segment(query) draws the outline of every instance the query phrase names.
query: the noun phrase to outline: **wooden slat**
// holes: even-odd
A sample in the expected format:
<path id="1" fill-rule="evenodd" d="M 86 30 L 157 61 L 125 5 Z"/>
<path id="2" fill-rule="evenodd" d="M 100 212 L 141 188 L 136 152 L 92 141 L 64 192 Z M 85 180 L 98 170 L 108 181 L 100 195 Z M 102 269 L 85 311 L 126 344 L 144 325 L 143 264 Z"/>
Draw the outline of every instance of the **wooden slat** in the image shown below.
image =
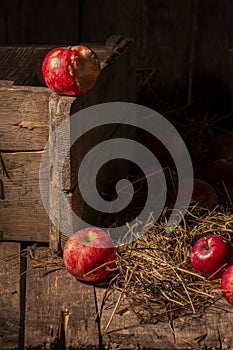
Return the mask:
<path id="1" fill-rule="evenodd" d="M 83 39 L 90 42 L 94 40 L 103 41 L 112 33 L 123 34 L 135 39 L 135 56 L 136 66 L 139 70 L 138 77 L 139 86 L 144 83 L 150 72 L 154 72 L 148 82 L 144 87 L 149 87 L 145 92 L 145 96 L 139 96 L 145 104 L 161 108 L 178 103 L 182 103 L 184 99 L 186 104 L 190 62 L 190 52 L 192 40 L 193 6 L 193 1 L 178 0 L 178 2 L 157 0 L 158 1 L 126 1 L 120 0 L 113 3 L 107 0 L 102 0 L 101 5 L 95 6 L 95 16 L 90 16 L 88 9 L 93 5 L 91 0 L 86 0 L 83 4 L 84 9 L 83 14 Z M 100 19 L 102 24 L 98 26 Z"/>
<path id="2" fill-rule="evenodd" d="M 47 248 L 40 248 L 29 254 L 36 260 L 29 259 L 28 264 L 27 281 L 25 335 L 25 345 L 29 347 L 45 344 L 48 348 L 54 346 L 79 348 L 103 344 L 104 348 L 134 349 L 138 347 L 152 349 L 189 349 L 222 348 L 231 349 L 233 345 L 233 338 L 231 330 L 233 326 L 232 315 L 232 307 L 223 300 L 219 301 L 199 314 L 179 317 L 173 320 L 155 323 L 143 322 L 132 309 L 128 300 L 123 298 L 107 330 L 106 329 L 120 295 L 116 290 L 106 298 L 106 288 L 95 287 L 95 294 L 93 287 L 77 281 L 63 268 L 55 265 L 48 267 L 48 261 L 56 261 L 53 255 L 49 254 Z M 31 265 L 44 261 L 44 267 L 29 270 Z M 97 325 L 95 296 L 96 294 L 97 308 L 100 316 L 99 329 Z"/>
<path id="3" fill-rule="evenodd" d="M 0 21 L 0 44 L 10 45 L 11 44 L 20 44 L 21 40 L 21 27 L 20 29 L 21 24 L 20 19 L 21 21 L 21 15 L 20 17 L 21 10 L 20 1 L 16 0 L 13 0 L 9 2 L 8 0 L 2 0 L 1 2 Z"/>
<path id="4" fill-rule="evenodd" d="M 225 0 L 221 2 L 208 0 L 204 2 L 198 1 L 198 20 L 196 32 L 195 62 L 193 76 L 193 97 L 199 103 L 199 107 L 203 113 L 207 112 L 211 115 L 224 115 L 232 111 L 232 101 L 233 91 L 232 87 L 233 71 L 232 67 L 233 61 L 233 45 L 232 22 L 233 10 L 231 1 Z M 232 114 L 221 123 L 226 130 L 229 122 L 229 129 L 233 127 L 232 119 Z"/>
<path id="5" fill-rule="evenodd" d="M 32 86 L 45 86 L 41 68 L 43 60 L 45 56 L 51 49 L 62 46 L 61 43 L 60 45 L 56 45 L 26 46 L 21 46 L 17 47 L 13 46 L 0 46 L 0 80 L 9 80 L 14 82 L 14 85 L 18 85 L 23 86 L 23 85 Z M 99 58 L 102 67 L 112 53 L 112 45 L 106 45 L 108 46 L 98 44 L 82 43 L 92 49 L 93 49 Z"/>
<path id="6" fill-rule="evenodd" d="M 42 152 L 19 152 L 15 153 L 2 153 L 2 160 L 6 173 L 5 175 L 1 176 L 2 185 L 4 193 L 4 198 L 0 200 L 0 224 L 1 240 L 31 241 L 48 242 L 49 236 L 49 220 L 46 212 L 45 211 L 41 200 L 39 186 L 39 169 Z M 44 183 L 44 189 L 48 192 L 48 184 Z"/>
<path id="7" fill-rule="evenodd" d="M 3 350 L 17 349 L 19 341 L 20 309 L 20 243 L 14 243 L 0 242 L 0 310 L 1 308 L 0 317 L 0 349 Z"/>
<path id="8" fill-rule="evenodd" d="M 79 39 L 79 0 L 68 0 L 65 4 L 61 1 L 52 0 L 48 1 L 43 0 L 40 4 L 35 0 L 28 1 L 24 1 L 21 6 L 21 13 L 23 24 L 21 28 L 23 44 L 51 44 L 70 45 L 78 43 Z"/>
<path id="9" fill-rule="evenodd" d="M 48 104 L 50 94 L 50 90 L 46 88 L 30 88 L 9 86 L 11 87 L 0 87 L 0 150 L 9 151 L 20 151 L 43 150 L 48 138 L 49 111 Z"/>
<path id="10" fill-rule="evenodd" d="M 132 310 L 127 299 L 123 298 L 106 332 L 105 331 L 113 312 L 115 306 L 120 295 L 121 294 L 115 290 L 105 301 L 101 318 L 101 330 L 103 337 L 103 343 L 117 346 L 118 349 L 134 349 L 138 346 L 143 348 L 154 349 L 215 349 L 219 348 L 231 349 L 233 345 L 233 336 L 231 330 L 233 326 L 232 316 L 233 312 L 232 307 L 226 301 L 222 299 L 212 306 L 206 309 L 204 313 L 194 315 L 182 316 L 171 321 L 159 322 L 155 324 L 147 322 L 143 323 Z M 105 291 L 97 288 L 97 297 L 100 310 Z"/>
<path id="11" fill-rule="evenodd" d="M 66 227 L 67 227 L 67 234 L 71 234 L 73 225 L 71 217 L 64 207 L 61 195 L 63 194 L 63 188 L 67 189 L 71 187 L 71 164 L 69 151 L 65 158 L 63 150 L 70 146 L 70 126 L 69 119 L 71 107 L 76 97 L 68 97 L 60 96 L 55 93 L 51 95 L 49 103 L 50 119 L 50 131 L 49 154 L 50 179 L 49 196 L 49 211 L 50 217 L 54 218 L 56 222 L 51 222 L 50 227 L 49 238 L 50 248 L 56 251 L 60 250 L 61 245 L 60 238 L 60 231 Z M 67 119 L 68 123 L 66 129 L 59 132 L 60 128 L 56 128 Z M 62 174 L 58 173 L 59 166 L 62 161 L 63 155 L 66 160 L 64 165 Z M 62 176 L 63 182 L 61 187 L 58 182 L 58 178 Z M 71 199 L 67 196 L 67 199 L 70 203 Z M 81 206 L 79 202 L 80 209 L 81 211 Z M 53 133 L 56 132 L 56 135 Z"/>
<path id="12" fill-rule="evenodd" d="M 79 348 L 90 346 L 98 345 L 99 339 L 97 326 L 95 321 L 96 315 L 95 303 L 93 287 L 88 285 L 82 284 L 73 277 L 63 268 L 53 271 L 54 267 L 45 267 L 30 270 L 31 263 L 37 263 L 29 260 L 28 263 L 27 282 L 25 332 L 25 347 L 36 346 L 46 344 L 47 349 L 55 343 L 59 344 L 58 349 Z M 44 248 L 39 248 L 35 254 L 35 258 L 45 261 L 49 259 L 48 249 Z M 68 325 L 61 332 L 61 320 L 60 316 L 64 310 L 67 314 L 66 320 Z"/>
<path id="13" fill-rule="evenodd" d="M 135 70 L 132 52 L 133 48 L 131 40 L 123 42 L 124 45 L 119 44 L 123 48 L 124 53 L 114 51 L 113 46 L 116 50 L 119 45 L 113 40 L 107 47 L 109 48 L 108 57 L 112 57 L 113 61 L 109 60 L 102 71 L 93 89 L 86 94 L 78 96 L 77 99 L 64 97 L 53 94 L 50 99 L 50 137 L 57 126 L 71 114 L 72 115 L 80 110 L 100 103 L 121 101 L 130 102 L 135 101 Z M 59 135 L 60 145 L 55 137 L 51 138 L 50 147 L 50 166 L 53 171 L 51 172 L 50 189 L 50 213 L 58 219 L 58 223 L 57 227 L 52 224 L 50 230 L 50 247 L 54 250 L 58 250 L 63 246 L 67 236 L 59 230 L 59 226 L 67 227 L 67 233 L 73 233 L 77 228 L 68 213 L 64 211 L 63 203 L 60 203 L 59 187 L 57 184 L 58 172 L 58 166 L 61 161 L 61 156 L 65 144 L 70 144 L 70 139 L 69 129 L 65 134 Z M 99 141 L 102 135 L 108 140 L 114 132 L 112 128 L 108 131 L 109 137 L 104 136 L 104 131 L 98 130 L 91 138 L 85 137 L 81 143 L 77 143 L 72 149 L 71 154 L 67 155 L 63 175 L 63 189 L 65 189 L 66 197 L 77 216 L 85 221 L 86 217 L 90 214 L 86 213 L 85 203 L 78 190 L 77 182 L 78 166 L 85 150 L 89 149 L 91 144 L 92 145 Z M 109 173 L 109 178 L 112 178 L 117 173 L 116 169 Z M 122 79 L 126 76 L 129 78 L 122 84 Z M 105 177 L 102 181 L 102 187 L 106 184 Z M 109 81 L 111 81 L 111 89 L 108 88 Z M 80 130 L 84 127 L 80 121 Z M 92 222 L 97 219 L 92 217 Z M 75 130 L 70 131 L 75 133 Z"/>
<path id="14" fill-rule="evenodd" d="M 0 79 L 5 80 L 13 80 L 15 85 L 24 85 L 45 86 L 41 71 L 41 66 L 43 59 L 46 54 L 51 48 L 41 47 L 24 47 L 4 46 L 0 48 L 0 60 L 1 64 L 0 69 Z"/>

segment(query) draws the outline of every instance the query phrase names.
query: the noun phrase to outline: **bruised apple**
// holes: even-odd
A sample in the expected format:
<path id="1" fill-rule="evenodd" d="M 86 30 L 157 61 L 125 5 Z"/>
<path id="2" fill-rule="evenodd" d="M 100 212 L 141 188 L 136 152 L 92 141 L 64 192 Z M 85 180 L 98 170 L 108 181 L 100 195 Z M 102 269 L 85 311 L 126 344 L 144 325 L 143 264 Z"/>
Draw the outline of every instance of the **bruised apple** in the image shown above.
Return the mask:
<path id="1" fill-rule="evenodd" d="M 112 241 L 107 233 L 101 229 L 94 227 L 89 227 L 81 230 L 69 237 L 64 247 L 63 254 L 64 263 L 67 270 L 75 277 L 80 280 L 90 282 L 97 282 L 105 279 L 110 276 L 111 272 L 115 265 L 116 253 L 116 249 L 113 245 Z"/>
<path id="2" fill-rule="evenodd" d="M 216 235 L 208 235 L 208 236 L 200 238 L 194 245 L 191 252 L 191 263 L 193 267 L 196 271 L 209 278 L 214 279 L 220 278 L 226 268 L 233 264 L 233 248 L 229 240 L 228 240 L 222 236 Z"/>
<path id="3" fill-rule="evenodd" d="M 42 64 L 42 72 L 46 85 L 53 91 L 59 94 L 68 95 L 77 95 L 88 92 L 94 85 L 100 73 L 100 62 L 97 55 L 89 48 L 82 45 L 77 46 L 63 47 L 56 48 L 47 53 Z"/>

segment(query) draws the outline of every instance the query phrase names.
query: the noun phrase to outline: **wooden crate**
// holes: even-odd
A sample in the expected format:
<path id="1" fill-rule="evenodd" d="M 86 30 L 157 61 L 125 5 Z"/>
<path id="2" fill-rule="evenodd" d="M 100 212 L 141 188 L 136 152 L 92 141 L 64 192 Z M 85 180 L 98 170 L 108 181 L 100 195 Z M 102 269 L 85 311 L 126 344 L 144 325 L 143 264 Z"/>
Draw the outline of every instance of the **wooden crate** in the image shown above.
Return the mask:
<path id="1" fill-rule="evenodd" d="M 59 96 L 42 86 L 41 67 L 42 58 L 50 48 L 42 47 L 0 48 L 0 77 L 1 81 L 0 94 L 0 149 L 1 153 L 0 166 L 0 271 L 0 350 L 26 349 L 35 350 L 55 349 L 59 350 L 92 349 L 233 349 L 232 326 L 232 308 L 222 299 L 201 315 L 190 315 L 154 324 L 150 323 L 143 324 L 132 310 L 127 299 L 123 298 L 106 332 L 106 330 L 120 294 L 115 290 L 106 300 L 106 289 L 78 282 L 62 267 L 49 265 L 31 269 L 33 264 L 59 258 L 56 254 L 51 257 L 49 247 L 54 251 L 59 251 L 62 244 L 59 229 L 51 224 L 42 204 L 39 189 L 39 168 L 45 145 L 54 128 L 66 118 L 83 108 L 102 102 L 115 101 L 127 101 L 134 102 L 135 94 L 134 67 L 131 40 L 114 37 L 104 45 L 91 45 L 99 56 L 103 67 L 100 78 L 92 91 L 78 98 Z M 61 211 L 60 203 L 56 199 L 56 174 L 52 174 L 49 190 L 51 210 Z M 65 174 L 66 188 L 72 190 L 75 180 L 73 176 L 72 159 L 73 154 L 69 154 Z M 50 144 L 51 156 L 48 166 L 56 168 L 60 145 Z M 76 196 L 71 194 L 71 204 L 78 203 L 79 211 L 83 211 L 83 205 Z"/>
<path id="2" fill-rule="evenodd" d="M 132 40 L 118 36 L 111 36 L 104 45 L 89 44 L 99 57 L 101 62 L 101 73 L 94 88 L 88 93 L 79 97 L 61 96 L 51 92 L 47 87 L 41 87 L 44 83 L 41 74 L 41 64 L 44 56 L 52 47 L 0 47 L 0 77 L 1 81 L 0 88 L 0 151 L 1 156 L 0 183 L 1 187 L 0 200 L 0 240 L 5 241 L 49 242 L 52 249 L 59 250 L 61 246 L 59 227 L 54 227 L 50 221 L 42 203 L 39 188 L 39 167 L 46 143 L 50 134 L 49 157 L 49 166 L 51 170 L 51 176 L 49 184 L 45 184 L 44 190 L 49 193 L 51 214 L 54 210 L 59 213 L 60 207 L 57 194 L 57 178 L 56 167 L 59 161 L 59 152 L 63 145 L 58 145 L 52 138 L 54 129 L 69 116 L 82 109 L 99 103 L 119 101 L 130 102 L 135 102 L 135 72 Z M 78 156 L 74 150 L 73 154 L 68 154 L 67 159 L 64 180 L 66 195 L 71 205 L 75 203 L 76 209 L 80 215 L 84 209 L 82 200 L 72 190 L 75 186 L 75 170 L 72 166 L 72 156 L 76 162 Z M 63 211 L 60 219 L 69 220 Z M 88 140 L 84 140 L 87 145 Z"/>

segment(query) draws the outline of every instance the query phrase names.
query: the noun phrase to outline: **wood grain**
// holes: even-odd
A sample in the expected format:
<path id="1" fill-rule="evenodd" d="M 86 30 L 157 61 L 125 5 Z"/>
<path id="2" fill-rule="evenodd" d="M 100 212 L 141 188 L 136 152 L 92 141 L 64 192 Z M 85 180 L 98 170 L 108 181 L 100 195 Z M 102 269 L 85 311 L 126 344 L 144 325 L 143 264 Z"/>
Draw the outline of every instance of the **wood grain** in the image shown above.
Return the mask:
<path id="1" fill-rule="evenodd" d="M 0 44 L 10 45 L 11 44 L 18 44 L 21 42 L 20 13 L 21 9 L 20 5 L 20 1 L 16 0 L 10 1 L 10 2 L 6 0 L 2 0 L 1 2 L 0 21 Z"/>
<path id="2" fill-rule="evenodd" d="M 0 79 L 3 80 L 13 81 L 14 85 L 23 86 L 46 86 L 42 74 L 42 63 L 45 56 L 51 49 L 61 46 L 62 45 L 42 45 L 40 46 L 17 46 L 19 47 L 11 46 L 0 46 Z M 85 43 L 83 44 L 87 46 L 94 50 L 100 60 L 102 66 L 109 57 L 111 53 L 112 47 L 111 45 L 106 45 Z"/>
<path id="3" fill-rule="evenodd" d="M 28 266 L 29 270 L 27 275 L 26 312 L 25 328 L 26 332 L 25 337 L 25 346 L 38 346 L 44 344 L 48 347 L 55 343 L 60 345 L 59 349 L 68 348 L 70 347 L 75 348 L 98 345 L 99 342 L 97 326 L 95 321 L 96 315 L 93 287 L 88 285 L 82 284 L 73 277 L 63 268 L 53 271 L 54 267 L 43 267 L 30 270 L 30 267 L 37 262 L 28 260 Z M 43 259 L 48 261 L 49 258 L 48 249 L 44 248 L 39 248 L 33 256 L 37 259 Z M 61 337 L 61 318 L 62 312 L 66 319 L 68 325 L 64 327 Z M 64 310 L 67 315 L 64 315 Z"/>
<path id="4" fill-rule="evenodd" d="M 129 301 L 123 297 L 123 299 L 119 306 L 107 331 L 105 329 L 109 321 L 112 314 L 120 293 L 116 291 L 110 293 L 108 298 L 103 299 L 105 291 L 97 288 L 97 297 L 100 310 L 103 300 L 105 300 L 101 317 L 101 327 L 104 344 L 111 344 L 111 346 L 117 346 L 118 349 L 134 349 L 138 346 L 143 348 L 154 349 L 215 349 L 219 348 L 226 349 L 231 349 L 233 345 L 233 338 L 231 330 L 233 326 L 232 315 L 233 311 L 231 306 L 227 302 L 222 299 L 212 306 L 206 309 L 203 313 L 194 315 L 184 316 L 165 322 L 159 322 L 155 324 L 143 323 L 131 309 Z"/>
<path id="5" fill-rule="evenodd" d="M 73 115 L 82 109 L 102 103 L 111 102 L 131 102 L 135 101 L 135 67 L 132 58 L 133 45 L 131 40 L 124 40 L 122 45 L 113 39 L 108 42 L 106 51 L 102 51 L 94 50 L 99 54 L 104 52 L 108 52 L 107 56 L 102 56 L 101 63 L 106 62 L 94 87 L 91 91 L 76 98 L 60 96 L 52 94 L 50 98 L 50 140 L 51 138 L 49 153 L 51 173 L 50 186 L 50 210 L 52 217 L 56 217 L 57 225 L 51 225 L 50 232 L 50 247 L 57 251 L 61 249 L 68 236 L 76 230 L 80 229 L 79 221 L 72 217 L 66 209 L 61 200 L 61 193 L 57 183 L 58 177 L 58 167 L 62 160 L 64 145 L 70 145 L 70 133 L 72 133 L 72 139 L 75 139 L 75 128 L 79 127 L 81 131 L 83 127 L 82 120 L 78 126 L 78 119 L 74 126 L 67 124 L 67 130 L 61 135 L 58 128 L 56 137 L 52 137 L 53 130 L 68 117 Z M 101 134 L 106 139 L 110 139 L 115 130 L 110 129 L 109 135 L 104 135 L 104 131 L 98 129 L 90 138 L 84 137 L 80 143 L 76 143 L 72 148 L 70 153 L 66 155 L 62 177 L 63 181 L 62 185 L 64 194 L 72 209 L 78 217 L 85 221 L 87 219 L 96 222 L 97 217 L 88 218 L 89 214 L 86 209 L 85 203 L 78 189 L 78 167 L 84 153 L 94 144 L 100 140 Z M 115 175 L 117 169 L 109 170 L 108 179 Z M 121 80 L 126 76 L 128 77 L 123 86 Z M 106 178 L 103 178 L 100 187 L 105 185 Z M 111 89 L 106 88 L 111 80 Z M 65 233 L 60 230 L 61 227 L 65 228 Z M 60 142 L 56 142 L 59 138 Z M 120 47 L 123 51 L 121 53 Z"/>
<path id="6" fill-rule="evenodd" d="M 178 103 L 186 102 L 188 84 L 192 30 L 193 8 L 192 1 L 180 0 L 176 2 L 159 0 L 155 1 L 142 0 L 125 2 L 121 0 L 114 3 L 104 0 L 95 9 L 95 17 L 89 16 L 88 9 L 92 4 L 91 0 L 84 1 L 83 24 L 83 39 L 87 41 L 93 41 L 93 38 L 98 41 L 105 41 L 107 37 L 112 33 L 123 34 L 135 39 L 135 60 L 138 71 L 138 86 L 139 90 L 150 73 L 153 72 L 149 81 L 145 84 L 144 89 L 138 97 L 145 104 L 161 108 Z M 98 26 L 100 17 L 102 20 L 102 24 L 97 31 L 92 29 Z"/>
<path id="7" fill-rule="evenodd" d="M 80 41 L 79 24 L 79 0 L 69 0 L 64 3 L 64 2 L 54 0 L 48 1 L 43 0 L 40 4 L 35 0 L 25 0 L 22 4 L 21 9 L 22 25 L 21 29 L 22 35 L 22 40 L 24 44 L 46 44 L 69 45 L 76 44 Z"/>
<path id="8" fill-rule="evenodd" d="M 44 209 L 40 195 L 39 180 L 39 169 L 42 152 L 18 152 L 16 153 L 2 153 L 2 159 L 6 169 L 8 176 L 3 176 L 1 177 L 3 185 L 4 195 L 4 199 L 0 201 L 0 224 L 1 240 L 5 241 L 9 240 L 24 241 L 49 242 L 49 221 L 48 216 Z M 41 186 L 44 188 L 45 194 L 49 191 L 48 183 Z"/>
<path id="9" fill-rule="evenodd" d="M 49 113 L 49 108 L 48 108 L 50 92 L 48 88 L 30 88 L 9 86 L 11 87 L 0 87 L 0 150 L 9 151 L 28 151 L 43 150 L 47 141 L 48 137 Z"/>
<path id="10" fill-rule="evenodd" d="M 49 266 L 31 269 L 27 274 L 26 337 L 26 346 L 38 346 L 46 343 L 46 347 L 56 344 L 76 348 L 101 345 L 106 348 L 129 349 L 141 348 L 150 349 L 214 349 L 218 348 L 231 349 L 233 345 L 233 338 L 231 330 L 233 326 L 232 315 L 232 307 L 222 299 L 205 310 L 200 314 L 185 316 L 157 323 L 144 323 L 133 310 L 128 299 L 124 297 L 112 319 L 109 328 L 105 331 L 111 317 L 117 301 L 120 295 L 119 291 L 106 292 L 106 288 L 94 287 L 78 282 L 63 268 Z M 54 260 L 46 248 L 39 248 L 33 253 L 34 261 L 29 258 L 28 266 L 43 261 L 49 265 L 49 259 Z M 100 318 L 98 331 L 97 323 L 95 297 L 97 302 L 97 308 Z M 61 338 L 61 319 L 63 319 L 63 334 Z"/>
<path id="11" fill-rule="evenodd" d="M 69 207 L 67 212 L 63 198 L 64 194 L 63 188 L 67 189 L 71 187 L 71 171 L 70 150 L 67 155 L 63 153 L 65 149 L 70 149 L 70 124 L 69 119 L 71 106 L 75 99 L 75 97 L 68 97 L 60 96 L 54 93 L 50 97 L 49 103 L 50 119 L 50 138 L 48 154 L 49 154 L 50 178 L 49 197 L 49 213 L 52 220 L 50 227 L 49 241 L 51 250 L 59 251 L 61 248 L 61 242 L 60 235 L 67 227 L 67 235 L 73 234 L 73 225 L 72 218 L 69 214 Z M 57 127 L 66 120 L 66 127 L 61 129 Z M 60 171 L 60 165 L 64 160 L 64 165 L 62 169 L 62 175 Z M 67 194 L 66 198 L 69 204 L 71 202 L 71 198 Z M 58 183 L 60 178 L 62 178 L 62 183 Z M 81 205 L 79 204 L 81 210 Z"/>
<path id="12" fill-rule="evenodd" d="M 17 349 L 18 345 L 20 318 L 20 244 L 11 242 L 0 242 L 0 303 L 1 307 L 0 318 L 0 349 L 3 350 Z"/>
<path id="13" fill-rule="evenodd" d="M 232 31 L 228 29 L 231 28 L 231 19 L 233 15 L 233 10 L 231 2 L 227 0 L 223 0 L 221 4 L 216 0 L 212 1 L 208 0 L 203 3 L 198 0 L 198 21 L 196 31 L 196 39 L 195 56 L 193 76 L 193 98 L 198 102 L 199 108 L 203 113 L 207 112 L 211 115 L 224 115 L 232 111 L 232 98 L 233 92 L 232 87 L 233 65 L 233 55 L 232 51 L 233 43 L 233 38 Z M 231 115 L 221 123 L 223 127 L 230 130 L 233 126 L 232 121 L 232 115 Z"/>

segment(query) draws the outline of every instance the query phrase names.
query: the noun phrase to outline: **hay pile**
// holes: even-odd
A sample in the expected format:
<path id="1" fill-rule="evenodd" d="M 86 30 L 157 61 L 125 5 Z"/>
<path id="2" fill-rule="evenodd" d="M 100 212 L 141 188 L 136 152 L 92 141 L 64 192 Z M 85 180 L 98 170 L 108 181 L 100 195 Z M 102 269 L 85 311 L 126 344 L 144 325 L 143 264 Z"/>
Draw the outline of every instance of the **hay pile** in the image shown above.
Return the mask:
<path id="1" fill-rule="evenodd" d="M 219 211 L 219 208 L 211 212 L 204 212 L 196 207 L 192 207 L 181 224 L 173 231 L 169 233 L 166 230 L 167 214 L 170 214 L 165 210 L 160 221 L 155 224 L 148 232 L 129 244 L 119 248 L 119 260 L 116 262 L 118 271 L 110 283 L 111 288 L 115 288 L 125 294 L 133 309 L 143 322 L 156 320 L 157 318 L 161 319 L 171 313 L 175 315 L 191 313 L 195 313 L 205 306 L 215 302 L 221 296 L 219 280 L 212 281 L 207 279 L 194 271 L 190 262 L 190 252 L 194 242 L 201 237 L 211 234 L 218 234 L 226 237 L 231 240 L 233 232 L 233 214 Z"/>

